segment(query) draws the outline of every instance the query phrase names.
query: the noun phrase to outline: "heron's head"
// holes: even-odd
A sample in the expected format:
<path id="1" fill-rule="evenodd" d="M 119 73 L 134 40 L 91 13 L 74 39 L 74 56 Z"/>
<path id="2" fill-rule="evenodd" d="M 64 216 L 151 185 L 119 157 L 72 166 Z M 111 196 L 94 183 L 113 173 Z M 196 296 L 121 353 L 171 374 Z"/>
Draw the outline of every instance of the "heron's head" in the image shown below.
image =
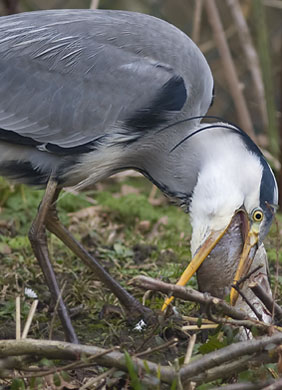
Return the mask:
<path id="1" fill-rule="evenodd" d="M 220 131 L 213 131 L 212 137 L 201 140 L 202 164 L 198 172 L 198 179 L 193 191 L 190 207 L 191 222 L 193 230 L 192 234 L 191 247 L 193 258 L 179 280 L 178 285 L 185 285 L 190 278 L 207 258 L 220 257 L 225 264 L 232 262 L 235 266 L 231 280 L 237 281 L 248 272 L 256 253 L 257 249 L 269 230 L 274 215 L 278 200 L 278 193 L 276 181 L 269 165 L 260 151 L 246 134 L 238 131 L 230 132 Z M 231 288 L 230 303 L 235 304 L 237 297 L 236 291 Z M 226 267 L 223 262 L 222 267 Z"/>

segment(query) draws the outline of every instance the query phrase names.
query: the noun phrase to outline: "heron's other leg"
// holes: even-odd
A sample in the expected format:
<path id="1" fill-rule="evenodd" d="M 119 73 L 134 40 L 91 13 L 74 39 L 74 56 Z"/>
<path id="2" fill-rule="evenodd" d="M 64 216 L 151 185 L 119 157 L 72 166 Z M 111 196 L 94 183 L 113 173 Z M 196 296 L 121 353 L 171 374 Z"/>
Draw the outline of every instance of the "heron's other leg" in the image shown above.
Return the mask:
<path id="1" fill-rule="evenodd" d="M 65 305 L 61 295 L 60 289 L 58 285 L 52 265 L 49 258 L 49 254 L 46 235 L 46 226 L 45 228 L 46 221 L 51 205 L 57 198 L 59 191 L 57 188 L 57 184 L 54 180 L 50 179 L 47 185 L 45 193 L 36 216 L 29 231 L 29 238 L 35 255 L 39 263 L 52 296 L 55 302 L 58 302 L 58 313 L 64 329 L 67 340 L 74 343 L 78 343 L 78 340 Z"/>
<path id="2" fill-rule="evenodd" d="M 56 209 L 55 204 L 53 203 L 46 219 L 46 227 L 49 231 L 57 236 L 65 245 L 71 249 L 73 253 L 83 261 L 87 266 L 93 270 L 95 274 L 110 290 L 119 300 L 127 312 L 135 320 L 141 316 L 147 321 L 151 318 L 153 313 L 150 309 L 145 307 L 131 295 L 114 279 L 111 276 L 101 265 L 97 260 L 86 251 L 80 243 L 75 240 L 75 239 L 60 221 Z"/>

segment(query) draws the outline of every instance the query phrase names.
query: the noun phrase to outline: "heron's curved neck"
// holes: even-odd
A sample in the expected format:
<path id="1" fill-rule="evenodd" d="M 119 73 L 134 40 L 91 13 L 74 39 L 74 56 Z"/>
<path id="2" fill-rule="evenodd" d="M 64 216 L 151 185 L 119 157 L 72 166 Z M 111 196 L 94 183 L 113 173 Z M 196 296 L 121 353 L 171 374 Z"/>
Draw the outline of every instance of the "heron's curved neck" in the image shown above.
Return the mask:
<path id="1" fill-rule="evenodd" d="M 158 187 L 164 193 L 177 203 L 182 204 L 188 204 L 194 187 L 197 181 L 200 154 L 191 152 L 191 143 L 185 143 L 176 151 L 172 151 L 175 145 L 181 140 L 189 134 L 189 129 L 184 127 L 176 130 L 172 130 L 145 138 L 138 145 L 138 142 L 134 145 L 130 154 L 133 164 Z"/>

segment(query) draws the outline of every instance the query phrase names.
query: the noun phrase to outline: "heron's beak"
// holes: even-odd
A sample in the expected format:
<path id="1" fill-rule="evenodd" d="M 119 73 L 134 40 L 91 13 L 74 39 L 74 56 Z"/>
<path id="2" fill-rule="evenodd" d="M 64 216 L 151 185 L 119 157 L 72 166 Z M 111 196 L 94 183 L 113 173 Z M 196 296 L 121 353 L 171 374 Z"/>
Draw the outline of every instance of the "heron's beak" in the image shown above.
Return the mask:
<path id="1" fill-rule="evenodd" d="M 206 258 L 224 235 L 228 229 L 232 221 L 231 221 L 225 229 L 218 231 L 213 231 L 204 242 L 195 255 L 181 276 L 176 285 L 183 286 L 188 282 L 198 269 Z M 163 312 L 171 302 L 172 302 L 174 298 L 173 296 L 166 299 L 162 307 Z"/>
<path id="2" fill-rule="evenodd" d="M 248 230 L 247 235 L 245 239 L 243 249 L 233 283 L 234 284 L 244 276 L 248 273 L 249 270 L 255 255 L 256 251 L 252 251 L 252 248 L 256 247 L 258 242 L 259 234 L 259 223 L 253 223 L 250 228 L 248 225 Z M 230 297 L 230 302 L 233 307 L 238 299 L 238 292 L 233 288 L 231 288 Z"/>
<path id="3" fill-rule="evenodd" d="M 234 220 L 234 216 L 240 214 L 242 225 L 243 247 L 233 283 L 235 283 L 248 273 L 249 270 L 256 252 L 257 251 L 252 249 L 257 246 L 259 233 L 259 223 L 253 223 L 251 227 L 245 210 L 240 209 L 233 217 L 227 227 L 219 231 L 213 231 L 204 242 L 195 255 L 181 276 L 176 285 L 183 286 L 188 282 L 211 252 L 227 232 Z M 233 306 L 235 304 L 238 297 L 238 292 L 232 287 L 230 294 L 230 301 Z M 175 297 L 168 297 L 165 301 L 162 307 L 163 312 Z"/>

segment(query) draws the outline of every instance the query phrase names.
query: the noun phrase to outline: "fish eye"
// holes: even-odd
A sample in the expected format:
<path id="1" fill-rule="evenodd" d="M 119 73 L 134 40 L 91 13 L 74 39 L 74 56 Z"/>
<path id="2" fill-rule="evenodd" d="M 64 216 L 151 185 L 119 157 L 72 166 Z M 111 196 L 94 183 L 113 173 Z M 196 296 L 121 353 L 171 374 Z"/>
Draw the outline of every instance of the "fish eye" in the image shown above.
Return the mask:
<path id="1" fill-rule="evenodd" d="M 252 211 L 252 218 L 254 222 L 256 222 L 260 223 L 263 219 L 264 215 L 262 210 L 259 208 L 257 208 Z"/>

